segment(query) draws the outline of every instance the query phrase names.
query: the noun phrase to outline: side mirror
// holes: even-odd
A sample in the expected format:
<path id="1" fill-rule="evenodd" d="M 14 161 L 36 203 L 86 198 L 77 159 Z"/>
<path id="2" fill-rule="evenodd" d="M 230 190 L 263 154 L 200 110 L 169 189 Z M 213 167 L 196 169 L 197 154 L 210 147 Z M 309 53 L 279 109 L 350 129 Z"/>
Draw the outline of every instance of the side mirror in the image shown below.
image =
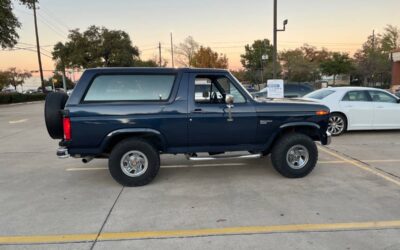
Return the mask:
<path id="1" fill-rule="evenodd" d="M 206 91 L 202 93 L 203 98 L 208 98 L 209 97 L 209 93 L 210 92 Z"/>
<path id="2" fill-rule="evenodd" d="M 234 103 L 234 99 L 233 95 L 227 94 L 225 98 L 225 103 L 228 105 L 232 105 Z"/>

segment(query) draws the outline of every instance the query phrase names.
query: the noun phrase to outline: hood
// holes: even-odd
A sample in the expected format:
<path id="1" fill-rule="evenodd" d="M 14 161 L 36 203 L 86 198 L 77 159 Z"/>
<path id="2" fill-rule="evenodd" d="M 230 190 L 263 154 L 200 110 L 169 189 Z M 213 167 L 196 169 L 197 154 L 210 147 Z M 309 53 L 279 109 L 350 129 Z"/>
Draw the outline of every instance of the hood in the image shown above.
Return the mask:
<path id="1" fill-rule="evenodd" d="M 325 110 L 329 111 L 329 108 L 321 103 L 311 100 L 299 98 L 293 99 L 262 99 L 260 98 L 255 101 L 259 104 L 256 107 L 257 112 L 293 112 L 298 114 L 300 112 L 312 112 L 321 110 Z"/>
<path id="2" fill-rule="evenodd" d="M 254 100 L 257 102 L 264 103 L 280 103 L 297 104 L 295 103 L 301 104 L 305 104 L 309 103 L 310 104 L 316 104 L 320 103 L 316 100 L 308 98 L 292 98 L 272 99 L 262 98 L 258 98 Z"/>

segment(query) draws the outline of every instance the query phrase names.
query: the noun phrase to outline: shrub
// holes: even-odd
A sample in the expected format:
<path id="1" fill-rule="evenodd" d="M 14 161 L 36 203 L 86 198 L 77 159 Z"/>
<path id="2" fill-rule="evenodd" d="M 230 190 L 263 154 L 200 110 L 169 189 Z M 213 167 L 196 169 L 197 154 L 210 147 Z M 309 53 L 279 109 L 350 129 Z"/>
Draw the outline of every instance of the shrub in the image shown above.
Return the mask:
<path id="1" fill-rule="evenodd" d="M 46 96 L 45 94 L 41 93 L 30 94 L 12 93 L 0 93 L 0 104 L 7 104 L 14 103 L 27 102 L 36 101 L 45 100 Z"/>

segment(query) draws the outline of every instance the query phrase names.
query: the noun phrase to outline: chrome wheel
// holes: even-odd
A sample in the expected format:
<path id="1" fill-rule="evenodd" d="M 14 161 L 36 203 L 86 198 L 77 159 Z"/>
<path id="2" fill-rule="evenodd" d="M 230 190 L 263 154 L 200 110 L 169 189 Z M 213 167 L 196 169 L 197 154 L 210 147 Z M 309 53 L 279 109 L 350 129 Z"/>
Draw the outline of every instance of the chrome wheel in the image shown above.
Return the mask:
<path id="1" fill-rule="evenodd" d="M 332 134 L 333 135 L 338 135 L 342 133 L 344 131 L 345 127 L 345 122 L 343 118 L 340 116 L 334 115 L 330 117 L 329 120 L 328 132 Z"/>
<path id="2" fill-rule="evenodd" d="M 148 160 L 146 156 L 146 155 L 139 151 L 129 151 L 122 156 L 120 163 L 121 170 L 122 170 L 124 174 L 130 177 L 137 177 L 145 173 L 148 167 Z"/>
<path id="3" fill-rule="evenodd" d="M 307 149 L 307 148 L 302 145 L 293 145 L 288 151 L 286 155 L 286 161 L 290 168 L 295 169 L 300 169 L 302 168 L 308 163 L 309 159 L 309 153 Z"/>

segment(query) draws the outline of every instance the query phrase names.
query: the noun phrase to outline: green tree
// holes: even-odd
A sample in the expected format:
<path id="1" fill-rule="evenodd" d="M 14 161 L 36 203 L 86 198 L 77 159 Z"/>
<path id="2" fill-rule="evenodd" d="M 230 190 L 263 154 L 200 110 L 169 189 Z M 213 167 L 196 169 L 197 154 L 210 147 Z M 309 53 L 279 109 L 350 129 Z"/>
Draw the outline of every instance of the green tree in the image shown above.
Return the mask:
<path id="1" fill-rule="evenodd" d="M 144 60 L 146 61 L 141 60 L 137 60 L 135 61 L 133 66 L 136 67 L 157 67 L 159 66 L 157 62 L 155 60 L 151 60 L 151 59 L 149 60 Z"/>
<path id="2" fill-rule="evenodd" d="M 361 80 L 359 82 L 370 84 L 374 84 L 377 82 L 386 83 L 390 82 L 391 74 L 391 63 L 389 59 L 389 54 L 392 49 L 393 44 L 390 45 L 388 37 L 390 37 L 389 33 L 385 32 L 386 33 L 382 36 L 378 34 L 374 36 L 372 35 L 368 37 L 366 42 L 363 45 L 361 49 L 356 52 L 354 56 L 355 60 L 355 68 L 354 75 Z M 382 41 L 385 36 L 385 42 Z"/>
<path id="3" fill-rule="evenodd" d="M 325 62 L 329 57 L 331 53 L 324 49 L 319 50 L 315 47 L 306 44 L 299 48 L 292 50 L 287 50 L 280 53 L 280 60 L 282 64 L 283 68 L 283 78 L 289 81 L 299 82 L 314 81 L 320 79 L 321 75 L 320 69 L 321 63 Z"/>
<path id="4" fill-rule="evenodd" d="M 206 47 L 200 46 L 200 48 L 193 56 L 191 63 L 192 66 L 200 68 L 227 68 L 228 66 L 228 61 L 227 57 L 223 54 L 217 54 L 219 53 L 213 51 L 210 47 Z"/>
<path id="5" fill-rule="evenodd" d="M 268 39 L 262 40 L 255 40 L 250 46 L 249 44 L 245 45 L 245 53 L 241 55 L 241 62 L 246 71 L 246 76 L 247 80 L 253 83 L 260 83 L 266 79 L 272 78 L 272 59 L 273 47 Z M 262 61 L 263 55 L 267 55 L 268 59 Z"/>
<path id="6" fill-rule="evenodd" d="M 139 60 L 139 53 L 138 48 L 133 46 L 130 37 L 126 32 L 119 30 L 109 30 L 104 27 L 90 26 L 87 30 L 82 33 L 77 29 L 70 31 L 69 40 L 64 44 L 60 42 L 55 45 L 53 52 L 53 57 L 57 62 L 57 68 L 63 68 L 67 67 L 74 68 L 110 67 L 125 67 L 134 66 L 135 60 Z"/>
<path id="7" fill-rule="evenodd" d="M 283 78 L 287 80 L 297 82 L 301 82 L 310 81 L 314 79 L 314 74 L 315 68 L 313 63 L 306 59 L 305 55 L 301 49 L 296 49 L 294 50 L 288 50 L 280 53 L 280 59 L 283 64 Z"/>
<path id="8" fill-rule="evenodd" d="M 0 71 L 0 91 L 5 87 L 9 86 L 8 85 L 8 73 L 5 71 Z"/>
<path id="9" fill-rule="evenodd" d="M 191 65 L 192 59 L 199 49 L 199 43 L 194 40 L 192 36 L 188 36 L 186 39 L 175 48 L 175 54 L 177 55 L 176 60 L 181 66 L 185 67 L 189 67 L 193 65 Z"/>
<path id="10" fill-rule="evenodd" d="M 321 63 L 320 67 L 323 74 L 329 75 L 333 75 L 333 83 L 335 86 L 336 76 L 342 74 L 347 74 L 351 72 L 353 68 L 353 65 L 351 60 L 348 54 L 344 53 L 334 52 L 326 61 Z"/>
<path id="11" fill-rule="evenodd" d="M 53 86 L 54 83 L 55 88 L 63 88 L 63 78 L 61 73 L 55 72 L 53 76 L 52 76 L 46 80 L 45 81 L 45 86 Z M 75 85 L 74 84 L 70 79 L 66 77 L 66 81 L 67 89 L 71 89 L 74 88 Z"/>
<path id="12" fill-rule="evenodd" d="M 23 85 L 26 79 L 31 77 L 32 76 L 30 72 L 18 70 L 14 67 L 11 68 L 10 67 L 7 71 L 3 72 L 6 81 L 5 82 L 6 87 L 7 86 L 10 85 L 14 87 L 16 91 L 18 85 Z"/>
<path id="13" fill-rule="evenodd" d="M 382 50 L 387 53 L 389 53 L 394 50 L 400 47 L 400 30 L 398 27 L 391 25 L 387 25 L 382 36 L 381 43 Z"/>
<path id="14" fill-rule="evenodd" d="M 13 11 L 13 5 L 11 0 L 1 0 L 0 3 L 0 45 L 3 49 L 8 48 L 12 48 L 17 44 L 19 37 L 17 30 L 21 27 L 21 24 L 14 14 Z M 18 2 L 25 5 L 29 8 L 33 8 L 33 2 L 38 0 L 19 0 Z"/>

